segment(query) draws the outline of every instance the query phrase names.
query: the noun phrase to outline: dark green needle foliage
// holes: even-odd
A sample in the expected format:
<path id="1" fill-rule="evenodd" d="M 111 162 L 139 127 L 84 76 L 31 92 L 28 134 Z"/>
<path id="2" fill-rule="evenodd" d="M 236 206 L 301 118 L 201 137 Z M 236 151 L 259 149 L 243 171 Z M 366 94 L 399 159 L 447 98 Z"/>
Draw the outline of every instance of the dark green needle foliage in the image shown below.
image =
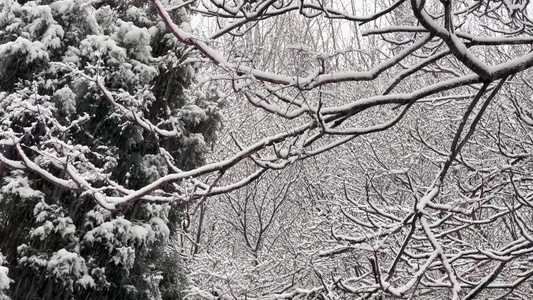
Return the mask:
<path id="1" fill-rule="evenodd" d="M 202 164 L 220 123 L 220 109 L 215 97 L 191 92 L 189 88 L 194 79 L 194 66 L 181 64 L 183 51 L 167 31 L 148 1 L 95 1 L 91 4 L 83 0 L 41 1 L 6 1 L 0 2 L 0 153 L 5 160 L 25 165 L 25 158 L 50 174 L 50 178 L 34 172 L 0 163 L 0 247 L 1 257 L 0 282 L 5 284 L 5 267 L 9 269 L 8 277 L 12 280 L 7 290 L 0 283 L 0 296 L 18 300 L 45 299 L 179 299 L 186 284 L 186 268 L 177 254 L 168 250 L 180 217 L 181 205 L 143 201 L 131 202 L 112 211 L 103 208 L 81 188 L 75 178 L 81 178 L 93 187 L 109 186 L 109 182 L 128 190 L 136 190 L 172 172 L 194 168 Z M 135 117 L 146 121 L 171 134 L 160 134 L 139 125 Z M 186 21 L 186 10 L 179 9 L 171 12 L 178 25 Z M 113 96 L 114 103 L 107 98 L 95 82 L 98 77 Z M 110 196 L 121 196 L 120 190 L 104 189 L 100 192 Z M 175 187 L 167 185 L 161 193 L 176 193 Z M 69 173 L 67 165 L 75 169 L 76 177 Z M 58 183 L 58 178 L 69 184 L 65 187 Z"/>

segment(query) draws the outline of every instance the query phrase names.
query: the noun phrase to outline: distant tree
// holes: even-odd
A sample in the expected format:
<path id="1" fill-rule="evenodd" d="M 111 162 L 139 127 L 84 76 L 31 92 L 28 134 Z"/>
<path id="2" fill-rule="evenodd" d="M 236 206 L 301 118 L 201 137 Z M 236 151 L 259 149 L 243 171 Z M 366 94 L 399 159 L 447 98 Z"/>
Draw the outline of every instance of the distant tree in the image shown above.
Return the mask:
<path id="1" fill-rule="evenodd" d="M 231 104 L 229 110 L 241 115 L 233 118 L 245 131 L 232 134 L 227 140 L 240 150 L 234 158 L 245 157 L 247 162 L 224 170 L 223 185 L 236 179 L 232 175 L 287 168 L 301 160 L 306 165 L 317 163 L 318 173 L 306 176 L 321 179 L 311 182 L 317 195 L 300 191 L 303 200 L 291 190 L 285 203 L 309 203 L 316 196 L 315 210 L 305 211 L 289 229 L 308 234 L 308 245 L 315 251 L 306 251 L 296 234 L 291 234 L 285 244 L 262 250 L 258 266 L 245 239 L 223 239 L 219 237 L 244 232 L 238 220 L 245 220 L 250 232 L 261 231 L 259 224 L 268 211 L 238 209 L 246 204 L 267 203 L 284 187 L 280 181 L 276 190 L 247 188 L 216 199 L 203 220 L 202 256 L 194 264 L 192 294 L 212 300 L 209 290 L 216 286 L 218 296 L 224 299 L 304 298 L 313 299 L 482 299 L 528 299 L 530 290 L 532 238 L 531 203 L 531 84 L 531 3 L 523 1 L 412 1 L 290 2 L 204 1 L 197 10 L 214 20 L 206 38 L 195 38 L 178 30 L 173 31 L 176 37 L 214 63 L 209 75 L 212 80 L 222 84 L 247 104 Z M 286 267 L 284 281 L 268 272 L 281 266 Z M 286 211 L 282 209 L 275 215 L 273 228 L 288 221 L 281 217 Z M 241 249 L 239 258 L 232 256 L 232 249 Z M 293 185 L 301 189 L 303 179 Z M 208 231 L 210 223 L 218 230 Z"/>

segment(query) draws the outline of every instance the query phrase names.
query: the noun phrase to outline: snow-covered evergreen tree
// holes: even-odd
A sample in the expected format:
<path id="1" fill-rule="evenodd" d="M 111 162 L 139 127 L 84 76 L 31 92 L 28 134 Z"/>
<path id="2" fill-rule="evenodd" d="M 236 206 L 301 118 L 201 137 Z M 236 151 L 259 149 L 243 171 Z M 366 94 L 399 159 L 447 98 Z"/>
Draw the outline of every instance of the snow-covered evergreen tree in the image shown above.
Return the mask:
<path id="1" fill-rule="evenodd" d="M 104 181 L 116 184 L 117 189 L 97 191 L 110 196 L 119 195 L 122 189 L 137 189 L 178 168 L 188 169 L 201 165 L 220 120 L 218 103 L 189 92 L 195 68 L 183 64 L 183 51 L 168 33 L 152 7 L 146 1 L 124 1 L 48 0 L 24 1 L 4 0 L 0 4 L 0 155 L 4 163 L 0 165 L 0 252 L 5 256 L 4 265 L 0 267 L 0 290 L 7 290 L 6 294 L 12 299 L 175 299 L 185 283 L 180 259 L 164 250 L 180 217 L 180 206 L 156 201 L 137 201 L 118 207 L 104 207 L 87 194 L 86 186 Z M 186 26 L 186 12 L 182 7 L 171 12 L 177 23 Z M 18 170 L 8 167 L 17 161 L 23 161 Z M 166 186 L 160 193 L 173 192 L 174 186 Z"/>

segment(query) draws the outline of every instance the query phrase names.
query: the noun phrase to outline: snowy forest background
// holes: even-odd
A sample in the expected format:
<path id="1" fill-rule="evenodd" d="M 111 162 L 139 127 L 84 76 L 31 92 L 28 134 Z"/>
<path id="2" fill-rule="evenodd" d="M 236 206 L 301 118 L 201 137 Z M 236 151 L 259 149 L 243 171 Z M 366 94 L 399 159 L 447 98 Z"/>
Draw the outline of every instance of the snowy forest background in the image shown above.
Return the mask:
<path id="1" fill-rule="evenodd" d="M 0 299 L 207 299 L 212 300 L 325 299 L 530 299 L 533 288 L 533 72 L 533 4 L 525 0 L 108 0 L 0 0 Z"/>

